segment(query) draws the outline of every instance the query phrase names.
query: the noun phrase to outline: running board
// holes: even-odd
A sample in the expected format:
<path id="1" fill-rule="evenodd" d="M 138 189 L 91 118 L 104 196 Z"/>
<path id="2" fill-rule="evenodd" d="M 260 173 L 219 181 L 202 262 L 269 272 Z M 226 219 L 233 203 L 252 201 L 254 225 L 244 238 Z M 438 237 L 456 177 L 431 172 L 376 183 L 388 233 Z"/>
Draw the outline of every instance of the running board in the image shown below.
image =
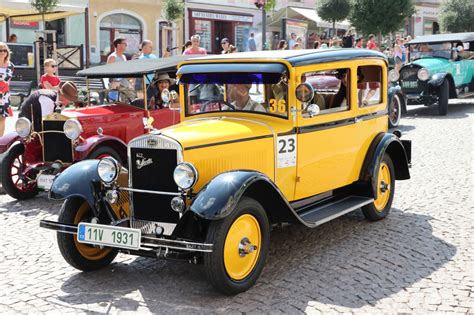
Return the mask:
<path id="1" fill-rule="evenodd" d="M 466 93 L 462 93 L 458 94 L 458 98 L 461 99 L 470 98 L 474 97 L 474 92 L 464 92 Z"/>
<path id="2" fill-rule="evenodd" d="M 375 200 L 372 198 L 357 196 L 350 195 L 323 203 L 324 204 L 318 204 L 299 213 L 301 219 L 306 222 L 308 226 L 315 227 L 343 215 L 360 208 L 365 205 L 372 203 Z"/>

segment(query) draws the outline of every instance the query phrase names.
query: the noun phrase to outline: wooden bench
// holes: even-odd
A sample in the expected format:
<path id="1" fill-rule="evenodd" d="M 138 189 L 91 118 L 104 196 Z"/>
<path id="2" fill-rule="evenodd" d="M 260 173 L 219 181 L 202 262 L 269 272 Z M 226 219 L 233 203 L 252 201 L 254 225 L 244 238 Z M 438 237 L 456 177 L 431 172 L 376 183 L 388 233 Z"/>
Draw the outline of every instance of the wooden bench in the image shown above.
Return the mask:
<path id="1" fill-rule="evenodd" d="M 105 92 L 106 88 L 105 84 L 104 79 L 100 78 L 89 78 L 88 81 L 88 85 L 87 83 L 87 79 L 84 77 L 70 76 L 61 76 L 59 77 L 61 81 L 61 82 L 70 81 L 74 83 L 77 86 L 78 90 L 87 90 L 87 86 L 88 86 L 90 91 L 97 91 L 99 95 L 99 100 L 100 104 L 102 104 L 104 100 L 105 96 Z"/>
<path id="2" fill-rule="evenodd" d="M 9 84 L 10 95 L 20 97 L 20 102 L 18 106 L 19 107 L 23 102 L 24 98 L 29 96 L 33 87 L 33 81 L 10 81 Z"/>

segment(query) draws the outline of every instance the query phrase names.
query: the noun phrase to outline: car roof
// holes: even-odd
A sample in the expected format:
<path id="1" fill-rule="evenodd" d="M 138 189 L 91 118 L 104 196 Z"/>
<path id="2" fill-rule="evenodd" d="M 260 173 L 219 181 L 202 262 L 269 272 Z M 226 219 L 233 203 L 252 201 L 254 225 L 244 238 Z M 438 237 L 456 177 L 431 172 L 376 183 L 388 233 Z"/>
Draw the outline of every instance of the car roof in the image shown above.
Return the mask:
<path id="1" fill-rule="evenodd" d="M 474 32 L 465 32 L 463 33 L 458 33 L 442 34 L 432 35 L 418 36 L 414 39 L 407 43 L 410 44 L 427 43 L 448 42 L 459 41 L 463 42 L 474 41 Z"/>
<path id="2" fill-rule="evenodd" d="M 358 59 L 375 58 L 387 60 L 385 55 L 377 51 L 365 49 L 358 49 L 342 48 L 340 49 L 318 49 L 296 50 L 277 50 L 235 53 L 218 55 L 211 55 L 194 58 L 190 63 L 206 63 L 206 61 L 211 61 L 216 62 L 230 60 L 252 60 L 261 61 L 259 60 L 271 61 L 286 60 L 293 66 L 300 66 L 323 63 Z M 183 65 L 188 63 L 184 61 Z"/>
<path id="3" fill-rule="evenodd" d="M 123 62 L 115 62 L 115 63 L 97 66 L 82 70 L 77 72 L 77 75 L 92 78 L 101 78 L 108 77 L 106 78 L 121 77 L 141 77 L 146 74 L 152 73 L 158 71 L 166 72 L 171 71 L 176 71 L 177 65 L 181 62 L 191 58 L 189 56 L 172 56 L 174 57 L 151 59 L 140 59 Z"/>

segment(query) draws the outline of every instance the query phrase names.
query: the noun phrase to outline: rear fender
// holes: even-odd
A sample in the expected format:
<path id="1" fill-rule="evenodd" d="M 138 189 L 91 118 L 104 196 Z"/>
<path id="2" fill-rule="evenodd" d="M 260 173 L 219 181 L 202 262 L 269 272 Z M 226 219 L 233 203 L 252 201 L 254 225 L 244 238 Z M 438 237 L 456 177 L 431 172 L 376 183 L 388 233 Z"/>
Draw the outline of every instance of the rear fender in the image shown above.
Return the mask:
<path id="1" fill-rule="evenodd" d="M 393 162 L 395 170 L 395 180 L 404 180 L 410 178 L 409 165 L 411 154 L 411 142 L 407 140 L 407 148 L 410 152 L 406 152 L 405 147 L 401 140 L 396 135 L 389 133 L 379 133 L 373 141 L 369 149 L 364 162 L 359 179 L 363 182 L 369 183 L 370 194 L 368 195 L 371 197 L 377 198 L 377 184 L 378 180 L 377 176 L 380 163 L 385 153 L 387 153 L 391 158 Z"/>
<path id="2" fill-rule="evenodd" d="M 0 138 L 0 154 L 2 154 L 6 152 L 11 147 L 13 143 L 20 140 L 22 138 L 15 132 L 10 132 L 1 137 Z"/>
<path id="3" fill-rule="evenodd" d="M 119 138 L 111 136 L 105 135 L 96 135 L 86 139 L 79 144 L 75 149 L 76 153 L 76 160 L 83 160 L 87 159 L 90 153 L 95 149 L 100 146 L 108 146 L 112 148 L 119 153 L 121 158 L 124 163 L 127 161 L 127 144 Z"/>
<path id="4" fill-rule="evenodd" d="M 101 182 L 97 172 L 97 167 L 100 160 L 85 160 L 72 165 L 65 170 L 55 178 L 49 193 L 49 198 L 55 200 L 63 200 L 78 197 L 84 199 L 89 204 L 95 215 L 98 215 L 99 210 L 98 199 L 99 201 L 98 195 L 101 186 Z"/>
<path id="5" fill-rule="evenodd" d="M 222 173 L 213 178 L 198 194 L 191 204 L 190 209 L 194 213 L 201 218 L 209 220 L 216 220 L 224 218 L 234 211 L 235 208 L 242 197 L 247 196 L 253 198 L 262 204 L 266 212 L 269 219 L 272 223 L 282 222 L 303 223 L 296 213 L 279 190 L 267 176 L 259 172 L 239 170 Z"/>

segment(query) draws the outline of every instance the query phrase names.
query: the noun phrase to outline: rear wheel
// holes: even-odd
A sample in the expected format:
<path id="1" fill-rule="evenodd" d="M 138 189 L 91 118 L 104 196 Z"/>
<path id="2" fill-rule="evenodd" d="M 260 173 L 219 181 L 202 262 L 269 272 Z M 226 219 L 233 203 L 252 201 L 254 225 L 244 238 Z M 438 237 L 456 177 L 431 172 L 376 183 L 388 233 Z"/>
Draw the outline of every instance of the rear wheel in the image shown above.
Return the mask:
<path id="1" fill-rule="evenodd" d="M 377 197 L 373 203 L 367 205 L 362 207 L 363 215 L 364 213 L 365 218 L 371 221 L 376 221 L 385 218 L 389 214 L 391 206 L 393 199 L 395 188 L 395 175 L 393 163 L 389 155 L 385 154 L 381 161 L 376 175 L 377 179 L 376 186 L 377 184 Z"/>
<path id="2" fill-rule="evenodd" d="M 57 238 L 59 249 L 64 259 L 72 266 L 77 269 L 84 271 L 91 271 L 103 268 L 111 263 L 117 255 L 118 251 L 111 248 L 102 248 L 78 242 L 76 235 L 57 232 Z M 94 215 L 88 203 L 82 199 L 70 199 L 65 201 L 59 215 L 58 222 L 69 224 L 78 224 L 81 222 L 90 222 Z"/>
<path id="3" fill-rule="evenodd" d="M 21 200 L 32 198 L 38 194 L 38 190 L 35 177 L 36 177 L 32 170 L 28 171 L 24 155 L 24 144 L 18 143 L 10 148 L 2 159 L 0 169 L 0 176 L 3 188 L 4 188 L 8 195 L 16 199 Z"/>
<path id="4" fill-rule="evenodd" d="M 446 116 L 448 111 L 449 93 L 449 84 L 447 80 L 445 80 L 440 87 L 438 92 L 439 94 L 439 103 L 438 107 L 439 115 Z"/>
<path id="5" fill-rule="evenodd" d="M 398 126 L 400 122 L 402 109 L 402 102 L 401 98 L 399 94 L 395 93 L 392 98 L 391 103 L 389 107 L 389 128 L 393 128 Z"/>
<path id="6" fill-rule="evenodd" d="M 244 197 L 239 202 L 236 208 L 230 215 L 223 219 L 211 222 L 207 235 L 206 242 L 213 244 L 213 252 L 204 254 L 204 265 L 208 279 L 217 290 L 228 295 L 235 294 L 248 290 L 256 281 L 262 272 L 268 250 L 269 238 L 269 221 L 263 208 L 256 200 Z"/>

